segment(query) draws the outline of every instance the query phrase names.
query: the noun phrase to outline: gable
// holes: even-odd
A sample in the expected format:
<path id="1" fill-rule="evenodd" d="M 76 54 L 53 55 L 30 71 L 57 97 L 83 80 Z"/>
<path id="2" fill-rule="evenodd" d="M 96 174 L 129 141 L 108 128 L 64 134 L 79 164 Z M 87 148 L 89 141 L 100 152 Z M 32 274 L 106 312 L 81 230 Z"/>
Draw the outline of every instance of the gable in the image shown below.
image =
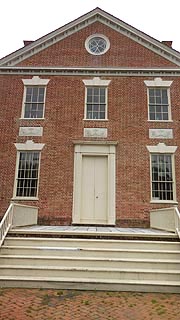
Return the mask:
<path id="1" fill-rule="evenodd" d="M 12 54 L 0 60 L 0 66 L 57 66 L 62 67 L 66 66 L 71 67 L 85 66 L 118 67 L 166 67 L 180 66 L 180 54 L 174 50 L 118 19 L 98 8 L 96 8 L 87 14 L 41 38 Z M 93 56 L 85 50 L 85 41 L 88 36 L 96 33 L 105 34 L 110 40 L 110 49 L 106 54 L 99 56 Z"/>
<path id="2" fill-rule="evenodd" d="M 16 65 L 25 67 L 27 66 L 68 67 L 144 67 L 174 67 L 176 65 L 170 61 L 160 56 L 156 53 L 145 47 L 135 41 L 124 35 L 99 22 L 96 22 L 92 24 L 56 43 Z M 85 46 L 86 39 L 93 34 L 102 34 L 108 38 L 110 43 L 110 48 L 106 53 L 98 56 L 90 54 L 86 49 Z"/>

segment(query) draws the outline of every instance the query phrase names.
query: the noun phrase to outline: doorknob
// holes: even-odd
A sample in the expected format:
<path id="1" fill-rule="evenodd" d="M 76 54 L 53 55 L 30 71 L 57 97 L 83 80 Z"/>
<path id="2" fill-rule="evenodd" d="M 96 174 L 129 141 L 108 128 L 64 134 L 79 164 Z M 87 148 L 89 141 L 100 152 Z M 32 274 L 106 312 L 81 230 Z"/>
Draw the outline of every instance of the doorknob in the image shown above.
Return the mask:
<path id="1" fill-rule="evenodd" d="M 98 196 L 96 196 L 96 199 L 98 199 Z"/>

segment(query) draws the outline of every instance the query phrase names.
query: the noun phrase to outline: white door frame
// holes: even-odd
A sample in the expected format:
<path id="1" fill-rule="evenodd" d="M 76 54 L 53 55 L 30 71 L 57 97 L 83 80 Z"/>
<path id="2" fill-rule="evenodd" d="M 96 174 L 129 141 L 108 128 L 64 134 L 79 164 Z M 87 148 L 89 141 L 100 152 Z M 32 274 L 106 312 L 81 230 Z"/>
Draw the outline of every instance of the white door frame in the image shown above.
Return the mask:
<path id="1" fill-rule="evenodd" d="M 107 201 L 108 205 L 107 212 L 107 220 L 106 225 L 115 225 L 115 166 L 115 160 L 116 142 L 105 141 L 104 143 L 98 141 L 97 143 L 93 141 L 84 141 L 82 142 L 74 142 L 75 146 L 74 152 L 74 176 L 73 199 L 73 205 L 72 222 L 75 224 L 81 224 L 81 194 L 82 196 L 81 188 L 82 164 L 82 160 L 83 156 L 98 156 L 103 155 L 108 157 L 108 197 Z"/>

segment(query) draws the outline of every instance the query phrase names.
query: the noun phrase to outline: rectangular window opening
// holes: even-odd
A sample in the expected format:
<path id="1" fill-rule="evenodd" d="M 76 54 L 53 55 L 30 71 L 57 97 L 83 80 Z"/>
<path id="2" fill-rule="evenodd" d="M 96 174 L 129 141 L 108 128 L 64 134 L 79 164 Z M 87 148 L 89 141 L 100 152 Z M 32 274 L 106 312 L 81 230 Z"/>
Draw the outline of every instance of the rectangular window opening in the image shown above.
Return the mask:
<path id="1" fill-rule="evenodd" d="M 106 88 L 104 87 L 87 87 L 86 98 L 86 119 L 88 119 L 101 120 L 106 119 Z"/>
<path id="2" fill-rule="evenodd" d="M 39 165 L 40 153 L 37 151 L 24 151 L 19 153 L 19 160 L 17 178 L 16 197 L 36 197 L 37 195 L 38 180 L 39 174 Z"/>
<path id="3" fill-rule="evenodd" d="M 174 181 L 172 166 L 172 155 L 166 154 L 152 154 L 151 157 L 151 163 L 152 183 L 152 200 L 158 200 L 173 201 L 174 199 L 173 189 Z"/>
<path id="4" fill-rule="evenodd" d="M 168 88 L 149 88 L 149 118 L 150 120 L 161 121 L 166 121 L 170 120 L 169 107 L 170 107 L 169 102 Z"/>
<path id="5" fill-rule="evenodd" d="M 41 87 L 33 86 L 31 87 L 26 87 L 26 91 L 24 105 L 24 118 L 42 118 L 44 117 L 44 113 L 45 95 L 45 87 Z"/>

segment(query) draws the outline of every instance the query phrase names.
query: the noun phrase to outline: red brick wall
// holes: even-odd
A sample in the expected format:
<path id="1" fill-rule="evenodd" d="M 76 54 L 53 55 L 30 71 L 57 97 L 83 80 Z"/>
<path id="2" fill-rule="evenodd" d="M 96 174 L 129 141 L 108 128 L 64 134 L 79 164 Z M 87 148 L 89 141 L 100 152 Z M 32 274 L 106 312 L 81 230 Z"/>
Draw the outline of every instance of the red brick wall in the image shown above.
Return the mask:
<path id="1" fill-rule="evenodd" d="M 96 22 L 55 44 L 20 63 L 21 66 L 53 66 L 80 67 L 84 66 L 95 67 L 99 66 L 104 67 L 160 67 L 158 66 L 167 67 L 177 67 L 176 65 L 161 57 L 155 53 L 123 35 L 99 22 Z M 88 53 L 85 48 L 85 41 L 87 37 L 96 33 L 101 33 L 108 37 L 110 41 L 110 48 L 106 54 L 98 56 L 95 56 Z"/>
<path id="2" fill-rule="evenodd" d="M 39 201 L 26 201 L 22 203 L 39 205 L 39 222 L 50 224 L 70 224 L 72 216 L 73 182 L 74 149 L 72 141 L 78 139 L 83 140 L 83 127 L 102 127 L 108 129 L 108 140 L 118 141 L 116 152 L 116 209 L 117 225 L 124 226 L 149 226 L 149 209 L 154 208 L 163 206 L 150 204 L 150 180 L 149 153 L 145 145 L 155 145 L 162 141 L 169 145 L 179 145 L 180 137 L 179 123 L 180 119 L 179 103 L 180 99 L 180 80 L 176 77 L 165 78 L 173 81 L 171 88 L 171 98 L 173 122 L 165 123 L 155 123 L 147 121 L 147 94 L 144 80 L 153 79 L 149 77 L 108 77 L 102 78 L 111 80 L 108 90 L 108 121 L 101 122 L 89 121 L 84 121 L 84 99 L 85 89 L 82 80 L 89 78 L 85 76 L 51 76 L 43 77 L 50 79 L 47 89 L 45 115 L 45 120 L 20 120 L 21 113 L 23 90 L 22 76 L 0 76 L 0 126 L 1 130 L 0 143 L 0 215 L 3 215 L 11 200 L 13 193 L 14 178 L 16 161 L 16 153 L 15 142 L 25 142 L 28 138 L 18 136 L 19 126 L 43 126 L 44 132 L 42 137 L 28 137 L 35 142 L 46 143 L 42 153 L 40 170 Z M 172 128 L 175 137 L 171 140 L 149 139 L 149 128 Z M 175 158 L 176 174 L 177 200 L 180 200 L 180 151 L 178 147 Z"/>
<path id="3" fill-rule="evenodd" d="M 82 80 L 89 76 L 43 76 L 50 81 L 47 88 L 45 116 L 45 120 L 20 120 L 21 114 L 23 91 L 22 75 L 9 75 L 0 75 L 0 216 L 3 215 L 9 204 L 13 195 L 13 191 L 16 161 L 16 149 L 13 143 L 22 142 L 32 138 L 34 142 L 45 143 L 41 158 L 39 192 L 39 201 L 26 201 L 22 203 L 39 205 L 39 219 L 40 223 L 63 224 L 70 224 L 72 217 L 73 183 L 74 150 L 73 141 L 77 139 L 86 140 L 83 136 L 83 128 L 88 127 L 108 128 L 108 140 L 117 141 L 116 158 L 116 209 L 117 225 L 126 226 L 149 226 L 149 210 L 154 207 L 161 207 L 162 205 L 150 205 L 150 180 L 149 153 L 146 146 L 164 142 L 169 145 L 179 145 L 180 137 L 179 125 L 180 117 L 179 105 L 180 97 L 180 80 L 176 77 L 169 77 L 168 80 L 173 80 L 171 91 L 172 114 L 173 122 L 165 123 L 158 123 L 148 122 L 147 103 L 147 93 L 144 81 L 155 77 L 126 76 L 118 77 L 107 77 L 101 78 L 111 80 L 108 90 L 108 121 L 100 122 L 84 121 L 84 104 L 85 88 Z M 59 66 L 78 67 L 82 66 L 99 67 L 174 67 L 177 66 L 132 40 L 100 23 L 96 22 L 24 61 L 18 65 L 23 66 Z M 88 53 L 85 48 L 85 41 L 88 36 L 96 33 L 102 33 L 108 37 L 111 45 L 109 50 L 105 55 L 95 56 Z M 172 128 L 174 136 L 172 140 L 149 139 L 149 128 Z M 19 137 L 19 126 L 43 126 L 43 137 Z M 177 149 L 175 162 L 176 166 L 176 177 L 177 199 L 180 200 L 180 150 Z M 32 78 L 33 74 L 31 75 L 26 78 Z"/>

